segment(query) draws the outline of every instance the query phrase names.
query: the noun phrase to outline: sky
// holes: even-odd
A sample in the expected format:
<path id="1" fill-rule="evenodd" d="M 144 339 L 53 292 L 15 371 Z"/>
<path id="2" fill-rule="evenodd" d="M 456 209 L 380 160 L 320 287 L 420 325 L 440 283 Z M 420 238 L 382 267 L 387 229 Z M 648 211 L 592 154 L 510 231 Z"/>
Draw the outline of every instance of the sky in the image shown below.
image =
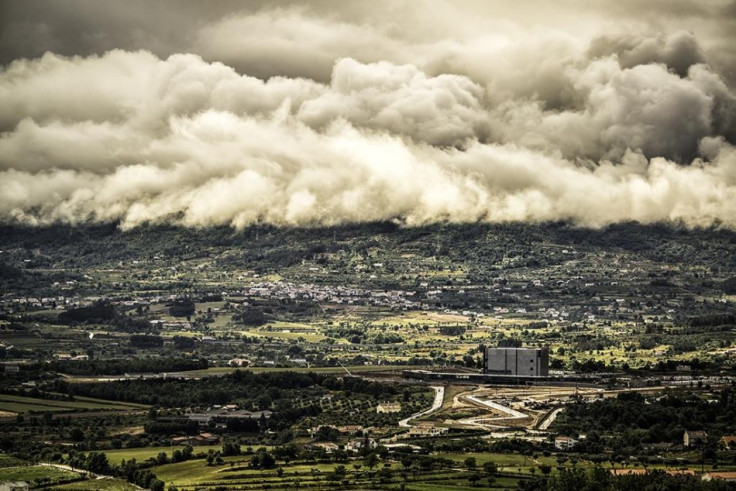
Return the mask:
<path id="1" fill-rule="evenodd" d="M 388 220 L 411 226 L 433 223 L 566 221 L 591 228 L 627 221 L 736 228 L 736 0 L 460 0 L 282 1 L 0 0 L 0 223 L 37 225 L 117 222 L 123 228 L 165 223 L 193 227 L 227 225 L 237 228 L 263 223 L 285 226 L 316 226 Z"/>

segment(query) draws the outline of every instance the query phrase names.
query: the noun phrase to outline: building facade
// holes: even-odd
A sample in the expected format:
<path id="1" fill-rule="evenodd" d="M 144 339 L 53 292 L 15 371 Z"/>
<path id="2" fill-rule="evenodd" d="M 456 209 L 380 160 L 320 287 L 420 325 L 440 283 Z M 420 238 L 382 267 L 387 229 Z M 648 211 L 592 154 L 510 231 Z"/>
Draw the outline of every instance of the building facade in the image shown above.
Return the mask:
<path id="1" fill-rule="evenodd" d="M 548 348 L 487 348 L 485 354 L 484 366 L 486 374 L 492 374 L 522 376 L 549 376 L 549 353 Z"/>

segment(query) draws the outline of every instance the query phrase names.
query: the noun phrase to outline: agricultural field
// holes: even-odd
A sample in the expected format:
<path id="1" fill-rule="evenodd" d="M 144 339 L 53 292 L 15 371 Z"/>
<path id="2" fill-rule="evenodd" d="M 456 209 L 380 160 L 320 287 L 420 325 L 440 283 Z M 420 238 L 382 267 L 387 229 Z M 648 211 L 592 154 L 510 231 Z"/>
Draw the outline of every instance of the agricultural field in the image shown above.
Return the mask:
<path id="1" fill-rule="evenodd" d="M 71 412 L 83 410 L 92 410 L 127 411 L 145 409 L 148 407 L 141 404 L 107 401 L 92 398 L 78 397 L 71 401 L 67 400 L 47 399 L 19 396 L 4 394 L 0 394 L 0 411 L 20 414 L 32 412 L 34 413 L 51 412 Z"/>
<path id="2" fill-rule="evenodd" d="M 23 465 L 25 466 L 7 467 L 0 468 L 0 482 L 7 481 L 25 481 L 35 485 L 46 485 L 82 479 L 82 474 L 64 469 L 43 465 Z"/>
<path id="3" fill-rule="evenodd" d="M 103 478 L 104 479 L 93 479 L 54 486 L 54 490 L 79 491 L 134 491 L 138 489 L 133 485 L 124 480 Z"/>
<path id="4" fill-rule="evenodd" d="M 452 469 L 436 470 L 407 467 L 398 462 L 382 464 L 380 468 L 371 469 L 363 462 L 328 464 L 319 463 L 303 464 L 286 464 L 270 470 L 247 468 L 247 460 L 226 458 L 222 466 L 206 466 L 205 461 L 199 460 L 156 467 L 154 471 L 159 478 L 181 489 L 208 488 L 225 487 L 231 489 L 287 489 L 295 487 L 304 487 L 339 486 L 352 488 L 409 489 L 436 489 L 441 486 L 445 489 L 462 490 L 471 488 L 471 476 L 479 475 L 478 481 L 487 483 L 483 486 L 498 489 L 515 489 L 522 477 L 493 476 L 489 485 L 488 477 L 480 478 L 481 470 L 477 473 L 472 469 L 456 470 Z"/>
<path id="5" fill-rule="evenodd" d="M 166 453 L 168 458 L 171 459 L 175 450 L 182 448 L 173 446 L 167 447 L 147 447 L 135 448 L 115 449 L 103 450 L 111 464 L 118 465 L 124 460 L 128 461 L 134 459 L 140 462 L 151 458 L 155 458 L 162 452 Z M 216 451 L 222 450 L 222 445 L 203 445 L 196 448 L 197 453 L 202 452 L 206 453 L 211 450 Z"/>

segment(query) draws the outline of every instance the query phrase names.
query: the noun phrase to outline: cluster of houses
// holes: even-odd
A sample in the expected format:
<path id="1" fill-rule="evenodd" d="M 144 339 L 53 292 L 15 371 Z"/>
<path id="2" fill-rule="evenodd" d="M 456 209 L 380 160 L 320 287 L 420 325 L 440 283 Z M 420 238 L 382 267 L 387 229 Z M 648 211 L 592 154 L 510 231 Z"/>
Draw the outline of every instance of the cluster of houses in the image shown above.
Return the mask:
<path id="1" fill-rule="evenodd" d="M 687 430 L 683 432 L 682 445 L 685 448 L 698 448 L 706 444 L 708 440 L 708 433 L 702 430 Z M 554 444 L 556 449 L 564 451 L 571 450 L 580 442 L 568 436 L 560 435 L 555 437 Z M 724 450 L 732 450 L 736 449 L 736 436 L 730 435 L 721 437 L 718 443 Z M 646 449 L 666 451 L 672 449 L 677 446 L 669 442 L 662 442 L 645 445 Z"/>
<path id="2" fill-rule="evenodd" d="M 175 437 L 171 439 L 173 445 L 196 446 L 213 445 L 219 443 L 220 439 L 219 436 L 213 434 L 208 432 L 203 432 L 199 434 L 192 436 L 185 436 Z"/>
<path id="3" fill-rule="evenodd" d="M 416 308 L 420 308 L 420 303 L 409 299 L 415 295 L 414 291 L 396 290 L 371 290 L 342 286 L 303 284 L 296 284 L 288 282 L 261 282 L 230 294 L 234 296 L 302 300 L 308 300 L 321 303 L 356 305 L 370 305 L 402 310 Z"/>
<path id="4" fill-rule="evenodd" d="M 227 428 L 228 422 L 235 421 L 267 421 L 272 417 L 273 412 L 269 410 L 255 411 L 249 411 L 240 409 L 234 404 L 224 405 L 225 406 L 216 405 L 203 412 L 195 413 L 186 413 L 182 415 L 168 416 L 159 416 L 156 421 L 165 422 L 180 422 L 184 421 L 195 422 L 199 428 L 206 429 L 210 429 L 223 430 Z"/>

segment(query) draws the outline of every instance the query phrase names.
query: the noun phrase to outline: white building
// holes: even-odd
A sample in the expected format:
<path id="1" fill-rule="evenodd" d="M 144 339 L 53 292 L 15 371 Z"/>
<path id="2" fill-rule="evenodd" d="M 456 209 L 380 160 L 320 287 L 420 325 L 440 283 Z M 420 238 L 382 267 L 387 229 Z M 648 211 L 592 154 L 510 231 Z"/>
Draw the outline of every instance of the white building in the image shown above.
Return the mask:
<path id="1" fill-rule="evenodd" d="M 559 450 L 570 450 L 574 448 L 578 441 L 570 437 L 564 436 L 557 436 L 555 439 L 555 447 Z"/>

